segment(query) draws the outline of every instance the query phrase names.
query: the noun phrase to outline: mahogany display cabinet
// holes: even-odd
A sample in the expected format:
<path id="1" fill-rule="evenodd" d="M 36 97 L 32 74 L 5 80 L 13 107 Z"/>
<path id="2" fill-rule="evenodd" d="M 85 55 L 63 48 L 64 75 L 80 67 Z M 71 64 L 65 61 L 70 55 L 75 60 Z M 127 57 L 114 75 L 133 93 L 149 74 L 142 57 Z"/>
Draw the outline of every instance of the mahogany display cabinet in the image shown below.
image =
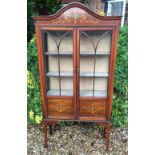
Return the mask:
<path id="1" fill-rule="evenodd" d="M 100 16 L 95 13 L 80 3 L 70 3 L 55 14 L 50 16 L 35 16 L 34 18 L 38 53 L 38 61 L 39 67 L 42 103 L 43 117 L 44 131 L 45 145 L 47 148 L 47 126 L 51 126 L 60 120 L 94 122 L 104 126 L 106 130 L 105 134 L 106 148 L 108 149 L 109 145 L 110 123 L 110 119 L 112 107 L 112 102 L 114 78 L 115 71 L 116 55 L 118 35 L 121 17 L 117 16 Z"/>

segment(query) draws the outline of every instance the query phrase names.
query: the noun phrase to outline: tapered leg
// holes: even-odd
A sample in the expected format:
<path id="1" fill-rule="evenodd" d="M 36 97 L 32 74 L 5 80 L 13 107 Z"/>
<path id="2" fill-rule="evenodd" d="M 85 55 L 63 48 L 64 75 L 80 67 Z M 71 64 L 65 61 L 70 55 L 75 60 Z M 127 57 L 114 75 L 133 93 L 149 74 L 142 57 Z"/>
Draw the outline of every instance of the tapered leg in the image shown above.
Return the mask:
<path id="1" fill-rule="evenodd" d="M 104 128 L 103 133 L 103 138 L 105 138 L 106 132 L 106 128 L 105 130 L 106 126 L 106 123 L 102 122 L 97 122 L 97 125 L 102 126 Z"/>
<path id="2" fill-rule="evenodd" d="M 106 141 L 106 150 L 109 151 L 109 147 L 110 137 L 110 123 L 107 123 L 106 131 L 105 135 Z"/>
<path id="3" fill-rule="evenodd" d="M 44 147 L 47 148 L 48 147 L 47 142 L 47 125 L 48 124 L 44 123 Z"/>
<path id="4" fill-rule="evenodd" d="M 107 137 L 106 136 L 106 129 L 104 127 L 103 134 L 103 138 Z"/>
<path id="5" fill-rule="evenodd" d="M 49 128 L 49 134 L 52 135 L 52 125 L 50 125 Z"/>

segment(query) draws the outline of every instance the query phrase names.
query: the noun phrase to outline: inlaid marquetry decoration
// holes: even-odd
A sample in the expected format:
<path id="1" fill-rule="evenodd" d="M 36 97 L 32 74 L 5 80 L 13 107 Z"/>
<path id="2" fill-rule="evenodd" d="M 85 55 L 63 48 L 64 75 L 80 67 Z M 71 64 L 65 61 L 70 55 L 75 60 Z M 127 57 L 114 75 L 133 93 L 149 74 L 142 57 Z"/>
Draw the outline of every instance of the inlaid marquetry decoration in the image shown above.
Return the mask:
<path id="1" fill-rule="evenodd" d="M 54 106 L 56 107 L 56 111 L 62 113 L 60 112 L 64 112 L 65 111 L 67 107 L 63 105 L 61 104 L 63 103 L 58 103 Z"/>
<path id="2" fill-rule="evenodd" d="M 59 112 L 60 113 L 65 112 L 70 109 L 70 105 L 68 105 L 65 103 L 56 103 L 54 106 L 55 111 Z"/>
<path id="3" fill-rule="evenodd" d="M 97 108 L 93 106 L 95 105 L 94 104 L 90 104 L 88 107 L 84 107 L 87 109 L 85 110 L 89 110 L 87 111 L 93 114 L 97 112 Z"/>
<path id="4" fill-rule="evenodd" d="M 90 15 L 85 11 L 79 8 L 75 8 L 77 7 L 73 8 L 72 8 L 63 13 L 60 17 L 55 19 L 56 20 L 51 20 L 51 23 L 58 24 L 62 23 L 69 24 L 83 24 L 81 25 L 88 24 L 98 24 L 103 21 L 97 20 L 92 16 Z"/>
<path id="5" fill-rule="evenodd" d="M 82 110 L 86 111 L 92 114 L 97 113 L 99 109 L 98 108 L 95 104 L 96 103 L 89 103 L 91 104 L 84 105 L 81 107 L 81 111 Z"/>

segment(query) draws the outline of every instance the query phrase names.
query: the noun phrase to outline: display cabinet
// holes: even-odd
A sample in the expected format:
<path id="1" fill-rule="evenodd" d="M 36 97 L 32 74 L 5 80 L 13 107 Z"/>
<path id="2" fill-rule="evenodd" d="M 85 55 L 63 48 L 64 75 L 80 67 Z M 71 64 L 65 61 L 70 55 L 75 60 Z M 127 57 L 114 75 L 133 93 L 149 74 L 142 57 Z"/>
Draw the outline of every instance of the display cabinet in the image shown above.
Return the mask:
<path id="1" fill-rule="evenodd" d="M 114 79 L 114 74 L 116 59 L 117 41 L 120 22 L 120 17 L 116 16 L 107 17 L 99 16 L 80 3 L 71 3 L 63 8 L 55 14 L 51 16 L 34 16 L 36 34 L 38 53 L 38 59 L 40 76 L 41 92 L 42 100 L 43 118 L 45 141 L 45 146 L 47 146 L 47 126 L 51 126 L 60 120 L 73 121 L 78 121 L 95 122 L 104 126 L 106 130 L 105 135 L 107 150 L 109 146 L 110 118 L 112 106 L 113 87 Z"/>

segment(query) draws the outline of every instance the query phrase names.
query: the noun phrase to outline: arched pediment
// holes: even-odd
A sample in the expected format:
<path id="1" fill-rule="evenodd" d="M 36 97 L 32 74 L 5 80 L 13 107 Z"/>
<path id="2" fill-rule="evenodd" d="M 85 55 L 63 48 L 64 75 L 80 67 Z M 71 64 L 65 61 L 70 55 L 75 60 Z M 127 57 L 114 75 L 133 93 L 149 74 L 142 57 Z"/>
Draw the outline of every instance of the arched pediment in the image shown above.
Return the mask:
<path id="1" fill-rule="evenodd" d="M 48 21 L 49 23 L 49 20 L 51 24 L 68 24 L 77 25 L 94 24 L 102 24 L 104 20 L 113 20 L 120 19 L 120 17 L 116 16 L 115 17 L 101 16 L 95 13 L 91 10 L 82 4 L 76 2 L 67 5 L 58 11 L 56 14 L 48 16 L 37 16 L 33 17 L 34 19 L 35 20 L 40 21 L 44 21 L 44 22 Z"/>

